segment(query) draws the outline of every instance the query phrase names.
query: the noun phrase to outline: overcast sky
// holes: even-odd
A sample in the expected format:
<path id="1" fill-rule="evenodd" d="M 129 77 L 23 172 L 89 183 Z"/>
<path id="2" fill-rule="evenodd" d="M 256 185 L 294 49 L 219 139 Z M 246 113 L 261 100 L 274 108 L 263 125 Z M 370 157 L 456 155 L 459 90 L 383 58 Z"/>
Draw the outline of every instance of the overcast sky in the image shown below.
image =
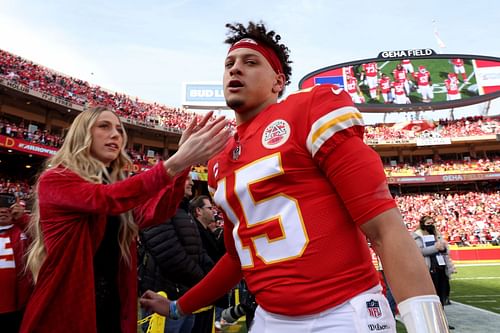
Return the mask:
<path id="1" fill-rule="evenodd" d="M 282 36 L 282 40 L 291 50 L 293 65 L 292 83 L 287 89 L 288 93 L 297 89 L 298 83 L 303 76 L 317 69 L 344 62 L 376 57 L 380 51 L 420 48 L 432 48 L 438 52 L 483 55 L 500 57 L 500 2 L 488 0 L 461 1 L 451 0 L 391 1 L 263 0 L 244 1 L 234 0 L 204 1 L 186 0 L 171 1 L 91 0 L 78 1 L 67 0 L 0 0 L 0 48 L 71 76 L 83 79 L 111 90 L 172 106 L 180 106 L 182 82 L 221 81 L 225 54 L 228 48 L 223 42 L 226 34 L 225 23 L 232 22 L 263 21 Z M 476 113 L 482 110 L 482 105 L 458 110 L 458 114 Z M 446 46 L 443 50 L 438 46 L 434 34 L 436 29 Z M 497 98 L 489 114 L 500 114 L 500 104 Z"/>

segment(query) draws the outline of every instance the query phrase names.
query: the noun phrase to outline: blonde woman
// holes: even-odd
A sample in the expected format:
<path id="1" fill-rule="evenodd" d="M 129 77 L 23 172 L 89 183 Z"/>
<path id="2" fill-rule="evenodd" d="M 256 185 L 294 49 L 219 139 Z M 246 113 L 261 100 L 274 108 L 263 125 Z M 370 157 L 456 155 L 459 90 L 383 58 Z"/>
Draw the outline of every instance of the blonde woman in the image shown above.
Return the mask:
<path id="1" fill-rule="evenodd" d="M 95 108 L 79 114 L 72 123 L 61 149 L 47 163 L 47 167 L 38 180 L 32 220 L 29 227 L 34 241 L 29 250 L 27 264 L 36 282 L 32 296 L 28 303 L 20 332 L 83 332 L 87 333 L 104 332 L 122 332 L 131 333 L 137 331 L 136 250 L 135 241 L 139 228 L 162 222 L 174 214 L 183 194 L 184 183 L 191 165 L 204 162 L 224 147 L 229 135 L 225 127 L 227 123 L 222 117 L 210 122 L 211 112 L 198 123 L 194 119 L 180 139 L 178 151 L 166 161 L 159 163 L 150 170 L 127 179 L 123 169 L 130 161 L 125 152 L 127 137 L 119 116 L 104 108 Z"/>

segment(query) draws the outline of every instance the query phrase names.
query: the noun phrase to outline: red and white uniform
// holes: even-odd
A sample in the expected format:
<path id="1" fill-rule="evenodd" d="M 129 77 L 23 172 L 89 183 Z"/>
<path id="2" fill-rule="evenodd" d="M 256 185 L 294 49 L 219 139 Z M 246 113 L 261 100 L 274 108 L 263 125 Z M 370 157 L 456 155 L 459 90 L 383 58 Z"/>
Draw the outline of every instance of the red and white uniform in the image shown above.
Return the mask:
<path id="1" fill-rule="evenodd" d="M 418 91 L 421 95 L 423 103 L 424 102 L 430 102 L 433 98 L 434 97 L 433 90 L 430 78 L 430 74 L 427 70 L 423 69 L 419 69 L 419 71 L 418 72 L 413 74 L 418 86 Z"/>
<path id="2" fill-rule="evenodd" d="M 406 71 L 405 69 L 401 67 L 400 69 L 396 68 L 393 71 L 394 82 L 401 82 L 403 83 L 406 94 L 409 95 L 410 93 L 410 89 Z"/>
<path id="3" fill-rule="evenodd" d="M 390 77 L 386 76 L 384 76 L 378 81 L 380 91 L 382 96 L 385 103 L 390 103 L 392 100 L 391 87 L 392 89 Z"/>
<path id="4" fill-rule="evenodd" d="M 369 89 L 371 98 L 376 98 L 377 87 L 378 81 L 378 67 L 376 62 L 372 62 L 370 63 L 362 64 L 363 69 L 365 74 L 365 79 Z"/>
<path id="5" fill-rule="evenodd" d="M 352 101 L 355 103 L 363 103 L 359 94 L 358 82 L 356 78 L 354 77 L 347 77 L 344 89 L 348 92 L 351 97 Z"/>
<path id="6" fill-rule="evenodd" d="M 27 237 L 17 225 L 12 224 L 5 226 L 0 226 L 0 295 L 0 314 L 12 313 L 23 309 L 30 294 L 31 290 L 31 284 L 28 275 L 25 273 L 24 258 L 28 244 L 27 243 Z"/>
<path id="7" fill-rule="evenodd" d="M 392 94 L 394 98 L 393 103 L 398 104 L 408 104 L 410 103 L 409 99 L 406 94 L 405 85 L 403 81 L 396 81 L 392 83 L 392 90 L 393 94 Z"/>
<path id="8" fill-rule="evenodd" d="M 463 59 L 457 58 L 455 59 L 451 59 L 451 63 L 453 64 L 454 69 L 454 73 L 458 75 L 459 74 L 461 74 L 463 82 L 467 81 L 467 77 L 464 63 Z"/>
<path id="9" fill-rule="evenodd" d="M 412 64 L 410 60 L 411 59 L 403 59 L 401 62 L 402 67 L 407 71 L 405 72 L 412 74 L 414 73 L 414 69 Z"/>
<path id="10" fill-rule="evenodd" d="M 447 90 L 447 99 L 448 101 L 461 99 L 461 94 L 459 90 L 459 84 L 458 79 L 455 78 L 457 77 L 450 77 L 444 80 L 444 82 Z"/>
<path id="11" fill-rule="evenodd" d="M 242 274 L 260 306 L 267 311 L 282 315 L 295 316 L 319 313 L 342 303 L 378 284 L 378 278 L 372 263 L 365 236 L 360 230 L 359 226 L 396 205 L 387 188 L 386 179 L 379 157 L 363 141 L 363 121 L 360 113 L 353 105 L 350 97 L 344 90 L 332 85 L 319 85 L 290 95 L 282 102 L 270 105 L 251 120 L 237 127 L 237 133 L 224 150 L 208 163 L 208 185 L 216 203 L 222 210 L 225 218 L 224 231 L 227 252 L 204 280 L 179 299 L 179 306 L 188 313 L 203 304 L 208 304 L 224 294 L 223 286 L 234 286 Z"/>
<path id="12" fill-rule="evenodd" d="M 0 286 L 3 291 L 0 303 L 0 313 L 6 313 L 15 312 L 17 309 L 16 291 L 17 281 L 15 259 L 10 237 L 10 233 L 0 231 Z"/>
<path id="13" fill-rule="evenodd" d="M 457 59 L 451 59 L 451 63 L 453 64 L 454 68 L 454 72 L 457 74 L 461 74 L 465 73 L 464 61 L 461 59 L 459 58 L 455 58 Z"/>

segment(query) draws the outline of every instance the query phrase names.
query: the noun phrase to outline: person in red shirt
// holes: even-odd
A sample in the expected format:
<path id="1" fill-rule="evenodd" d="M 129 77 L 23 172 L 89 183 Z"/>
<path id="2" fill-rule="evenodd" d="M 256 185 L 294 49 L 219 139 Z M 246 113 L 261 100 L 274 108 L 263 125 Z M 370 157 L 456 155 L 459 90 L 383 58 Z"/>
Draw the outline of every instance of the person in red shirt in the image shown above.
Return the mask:
<path id="1" fill-rule="evenodd" d="M 2 332 L 9 333 L 18 333 L 24 309 L 32 288 L 30 277 L 25 270 L 25 256 L 28 244 L 28 238 L 24 232 L 26 226 L 26 222 L 23 206 L 16 202 L 16 198 L 14 194 L 10 193 L 0 193 L 0 295 L 0 327 Z"/>
<path id="2" fill-rule="evenodd" d="M 384 101 L 384 103 L 391 103 L 393 99 L 391 92 L 392 85 L 390 77 L 386 74 L 384 72 L 379 80 L 378 85 L 379 92 L 382 97 Z"/>
<path id="3" fill-rule="evenodd" d="M 450 59 L 454 69 L 454 73 L 458 76 L 458 74 L 462 74 L 461 75 L 463 82 L 465 82 L 467 81 L 467 77 L 464 63 L 463 59 L 459 58 Z"/>
<path id="4" fill-rule="evenodd" d="M 390 193 L 380 157 L 363 142 L 363 118 L 345 91 L 334 85 L 318 85 L 294 93 L 277 103 L 290 79 L 291 71 L 288 48 L 280 42 L 281 37 L 260 23 L 249 22 L 247 26 L 239 23 L 226 25 L 230 31 L 226 41 L 230 46 L 225 62 L 223 88 L 227 105 L 235 111 L 237 129 L 228 146 L 208 163 L 208 185 L 215 202 L 223 212 L 226 253 L 205 278 L 175 302 L 148 290 L 139 301 L 143 307 L 173 318 L 188 314 L 215 301 L 243 278 L 258 304 L 251 332 L 368 332 L 396 332 L 395 323 L 387 301 L 382 294 L 378 276 L 372 264 L 366 238 L 370 241 L 382 261 L 401 313 L 411 333 L 416 332 L 417 327 L 445 327 L 446 321 L 423 259 L 403 223 L 402 218 Z"/>
<path id="5" fill-rule="evenodd" d="M 27 264 L 36 282 L 32 295 L 27 304 L 20 332 L 60 333 L 73 332 L 89 333 L 106 332 L 137 333 L 137 266 L 136 241 L 138 229 L 163 222 L 173 215 L 184 194 L 185 180 L 193 164 L 202 163 L 221 150 L 227 142 L 228 132 L 224 128 L 228 122 L 221 117 L 209 122 L 212 112 L 208 113 L 199 123 L 195 119 L 181 136 L 178 151 L 167 160 L 140 174 L 127 178 L 123 168 L 132 162 L 125 153 L 127 136 L 120 118 L 113 112 L 105 108 L 97 107 L 81 113 L 74 120 L 59 151 L 48 161 L 46 169 L 37 180 L 30 231 L 33 241 L 28 253 Z"/>
<path id="6" fill-rule="evenodd" d="M 447 90 L 447 101 L 456 100 L 461 99 L 461 94 L 459 90 L 459 83 L 457 75 L 454 73 L 449 73 L 447 79 L 444 80 L 445 85 Z"/>
<path id="7" fill-rule="evenodd" d="M 414 72 L 413 64 L 412 64 L 410 59 L 403 59 L 402 61 L 401 59 L 401 64 L 404 69 L 405 69 L 408 74 L 412 75 Z"/>
<path id="8" fill-rule="evenodd" d="M 404 81 L 394 81 L 393 83 L 392 81 L 391 93 L 393 97 L 393 103 L 396 104 L 410 104 L 410 100 L 406 92 L 405 85 Z"/>
<path id="9" fill-rule="evenodd" d="M 404 85 L 405 92 L 408 97 L 410 94 L 410 84 L 408 79 L 406 70 L 403 68 L 401 64 L 398 64 L 392 73 L 393 73 L 394 82 L 400 82 Z"/>
<path id="10" fill-rule="evenodd" d="M 366 63 L 362 64 L 362 81 L 364 80 L 367 86 L 368 86 L 370 98 L 375 99 L 377 98 L 378 73 L 378 67 L 376 62 L 369 62 L 371 63 Z"/>
<path id="11" fill-rule="evenodd" d="M 431 76 L 430 74 L 424 66 L 419 66 L 418 72 L 413 74 L 414 77 L 417 83 L 418 88 L 418 92 L 419 92 L 421 96 L 422 102 L 428 103 L 431 102 L 434 97 L 433 89 L 432 85 Z"/>

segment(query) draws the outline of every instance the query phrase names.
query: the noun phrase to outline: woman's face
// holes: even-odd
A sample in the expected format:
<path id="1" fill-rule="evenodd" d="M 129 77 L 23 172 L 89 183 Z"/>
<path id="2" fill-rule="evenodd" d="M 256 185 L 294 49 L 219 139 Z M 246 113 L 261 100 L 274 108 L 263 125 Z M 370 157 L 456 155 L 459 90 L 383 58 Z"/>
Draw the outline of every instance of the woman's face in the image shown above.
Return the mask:
<path id="1" fill-rule="evenodd" d="M 109 111 L 103 111 L 98 117 L 91 130 L 92 141 L 91 148 L 91 155 L 103 163 L 107 166 L 110 166 L 111 162 L 118 158 L 124 142 L 122 126 L 117 116 L 113 113 Z"/>

